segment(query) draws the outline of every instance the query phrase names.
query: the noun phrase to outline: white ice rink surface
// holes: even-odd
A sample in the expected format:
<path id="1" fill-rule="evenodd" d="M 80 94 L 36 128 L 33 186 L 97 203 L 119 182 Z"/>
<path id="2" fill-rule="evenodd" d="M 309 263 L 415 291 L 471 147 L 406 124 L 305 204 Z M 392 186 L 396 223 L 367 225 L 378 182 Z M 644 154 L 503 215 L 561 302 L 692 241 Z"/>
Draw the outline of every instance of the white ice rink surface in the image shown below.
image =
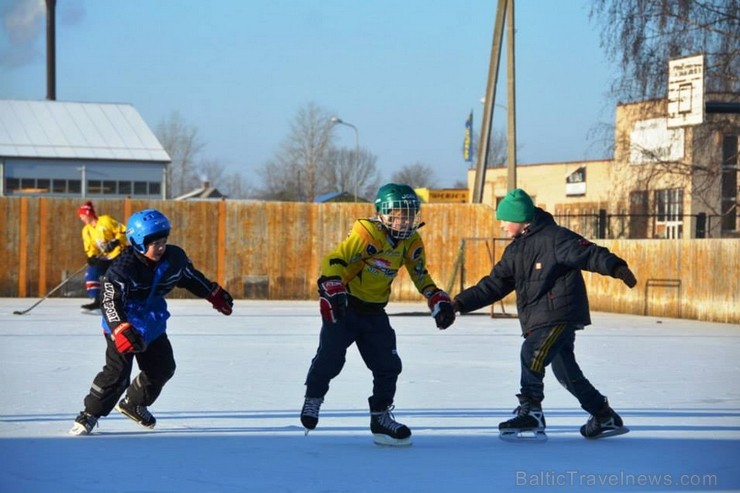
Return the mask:
<path id="1" fill-rule="evenodd" d="M 82 299 L 48 299 L 24 316 L 11 313 L 29 307 L 36 299 L 0 299 L 0 492 L 180 492 L 365 492 L 380 493 L 403 492 L 598 491 L 740 491 L 740 326 L 671 319 L 593 313 L 593 325 L 578 333 L 575 352 L 587 378 L 609 398 L 631 430 L 628 435 L 588 441 L 577 432 L 588 416 L 550 374 L 546 377 L 544 407 L 550 440 L 544 443 L 507 443 L 498 439 L 497 423 L 510 417 L 518 390 L 520 331 L 517 319 L 491 318 L 486 312 L 461 317 L 448 331 L 437 331 L 422 302 L 389 306 L 404 366 L 396 398 L 396 418 L 413 429 L 413 447 L 404 448 L 377 447 L 372 443 L 366 406 L 372 379 L 353 346 L 342 374 L 333 381 L 316 430 L 306 437 L 298 419 L 304 391 L 304 378 L 317 344 L 320 321 L 316 302 L 237 301 L 232 317 L 221 316 L 203 300 L 172 300 L 168 332 L 178 365 L 176 374 L 150 409 L 158 419 L 155 430 L 144 429 L 115 412 L 101 419 L 92 436 L 74 437 L 67 434 L 93 379 L 102 366 L 104 346 L 99 317 L 78 313 Z"/>

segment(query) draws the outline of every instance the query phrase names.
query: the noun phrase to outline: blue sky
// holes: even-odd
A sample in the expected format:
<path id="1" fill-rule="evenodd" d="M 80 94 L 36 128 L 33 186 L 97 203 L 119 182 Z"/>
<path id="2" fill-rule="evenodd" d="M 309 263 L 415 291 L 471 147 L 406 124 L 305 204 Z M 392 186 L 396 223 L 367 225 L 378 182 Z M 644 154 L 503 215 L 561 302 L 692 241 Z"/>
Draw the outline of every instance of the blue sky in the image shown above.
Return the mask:
<path id="1" fill-rule="evenodd" d="M 57 8 L 57 100 L 131 103 L 152 128 L 176 111 L 196 129 L 205 146 L 202 157 L 214 159 L 258 186 L 257 170 L 278 151 L 298 110 L 312 102 L 358 128 L 360 146 L 378 156 L 377 164 L 385 180 L 405 165 L 421 162 L 434 168 L 438 187 L 465 180 L 468 166 L 461 155 L 466 116 L 473 109 L 476 133 L 480 128 L 496 6 L 495 0 L 364 0 L 113 0 L 109 1 L 59 0 Z M 605 95 L 617 68 L 608 64 L 600 44 L 598 27 L 589 21 L 587 0 L 518 0 L 516 8 L 518 162 L 523 163 L 571 161 L 609 157 L 604 143 L 589 137 L 596 126 L 613 123 L 614 108 Z M 3 21 L 0 39 L 0 99 L 45 99 L 46 93 L 44 0 L 0 0 Z M 338 146 L 355 147 L 355 133 L 347 126 L 334 127 Z M 505 113 L 496 107 L 495 126 L 503 129 Z M 499 86 L 497 102 L 506 106 L 504 85 Z M 502 61 L 501 85 L 507 73 Z"/>

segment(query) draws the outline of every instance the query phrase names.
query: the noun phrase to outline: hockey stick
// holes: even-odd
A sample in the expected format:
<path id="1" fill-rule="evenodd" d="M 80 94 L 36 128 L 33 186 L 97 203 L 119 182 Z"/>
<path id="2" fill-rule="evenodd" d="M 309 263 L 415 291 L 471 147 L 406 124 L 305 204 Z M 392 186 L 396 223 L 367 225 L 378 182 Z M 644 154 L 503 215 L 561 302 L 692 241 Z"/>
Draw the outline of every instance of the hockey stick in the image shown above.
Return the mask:
<path id="1" fill-rule="evenodd" d="M 59 284 L 51 290 L 42 298 L 28 308 L 24 310 L 20 311 L 14 311 L 13 314 L 16 315 L 22 315 L 30 311 L 61 288 L 65 285 L 78 274 L 85 270 L 88 266 L 86 263 L 85 265 L 73 273 Z"/>

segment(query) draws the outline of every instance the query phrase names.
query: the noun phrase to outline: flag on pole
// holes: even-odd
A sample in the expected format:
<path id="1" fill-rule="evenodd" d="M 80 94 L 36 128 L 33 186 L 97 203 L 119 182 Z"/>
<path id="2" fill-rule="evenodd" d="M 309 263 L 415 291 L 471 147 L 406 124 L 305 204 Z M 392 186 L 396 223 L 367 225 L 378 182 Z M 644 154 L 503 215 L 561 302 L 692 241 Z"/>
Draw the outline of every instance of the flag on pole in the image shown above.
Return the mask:
<path id="1" fill-rule="evenodd" d="M 463 157 L 466 162 L 472 162 L 472 158 L 473 152 L 472 145 L 473 135 L 472 137 L 473 129 L 473 114 L 472 109 L 465 123 L 465 130 L 463 152 Z"/>

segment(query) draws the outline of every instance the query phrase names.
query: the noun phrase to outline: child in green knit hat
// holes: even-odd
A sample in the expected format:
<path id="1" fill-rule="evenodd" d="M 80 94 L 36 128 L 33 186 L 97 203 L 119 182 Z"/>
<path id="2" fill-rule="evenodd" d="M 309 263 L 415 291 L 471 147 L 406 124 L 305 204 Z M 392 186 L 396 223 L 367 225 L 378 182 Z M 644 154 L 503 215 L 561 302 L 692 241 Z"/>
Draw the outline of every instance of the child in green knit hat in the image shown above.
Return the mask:
<path id="1" fill-rule="evenodd" d="M 576 332 L 591 323 L 586 288 L 581 272 L 585 270 L 620 279 L 631 289 L 636 285 L 636 279 L 625 261 L 605 248 L 594 244 L 571 230 L 557 225 L 551 214 L 535 206 L 533 200 L 524 190 L 516 189 L 507 193 L 497 206 L 496 215 L 503 229 L 512 240 L 489 275 L 457 295 L 452 302 L 456 312 L 470 312 L 491 304 L 516 290 L 518 314 L 524 339 L 520 352 L 521 370 L 519 401 L 515 417 L 499 424 L 500 435 L 503 440 L 546 439 L 543 409 L 545 368 L 549 365 L 560 383 L 575 397 L 590 417 L 580 431 L 585 438 L 598 438 L 628 432 L 621 418 L 610 406 L 606 398 L 587 380 L 575 359 L 574 344 Z"/>
<path id="2" fill-rule="evenodd" d="M 497 220 L 517 223 L 530 223 L 534 217 L 535 207 L 531 198 L 523 189 L 516 189 L 511 191 L 502 199 L 497 208 L 496 213 Z"/>

